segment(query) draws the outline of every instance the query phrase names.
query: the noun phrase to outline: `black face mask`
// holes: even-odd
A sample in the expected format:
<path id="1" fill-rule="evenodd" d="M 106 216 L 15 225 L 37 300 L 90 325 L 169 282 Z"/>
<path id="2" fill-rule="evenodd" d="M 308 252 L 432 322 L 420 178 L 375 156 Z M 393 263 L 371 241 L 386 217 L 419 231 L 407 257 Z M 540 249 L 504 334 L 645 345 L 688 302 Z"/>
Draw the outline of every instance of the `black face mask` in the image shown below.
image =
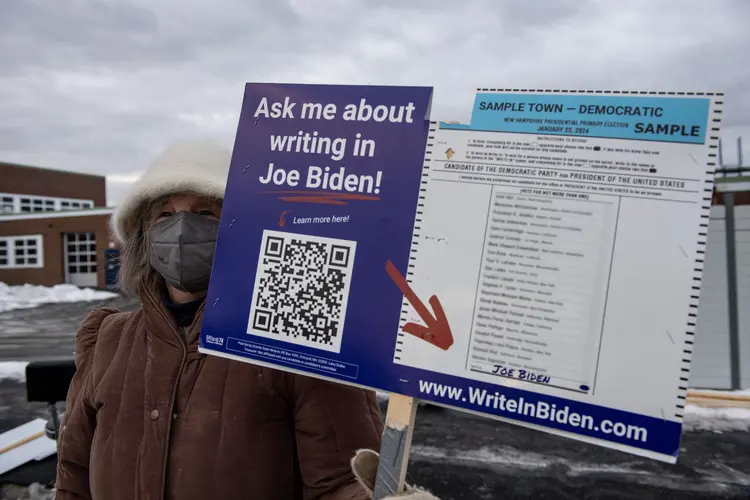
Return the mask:
<path id="1" fill-rule="evenodd" d="M 149 232 L 151 243 L 149 259 L 151 264 L 169 285 L 186 292 L 195 293 L 207 290 L 215 251 L 219 223 L 216 220 L 189 212 L 180 212 L 154 225 Z"/>

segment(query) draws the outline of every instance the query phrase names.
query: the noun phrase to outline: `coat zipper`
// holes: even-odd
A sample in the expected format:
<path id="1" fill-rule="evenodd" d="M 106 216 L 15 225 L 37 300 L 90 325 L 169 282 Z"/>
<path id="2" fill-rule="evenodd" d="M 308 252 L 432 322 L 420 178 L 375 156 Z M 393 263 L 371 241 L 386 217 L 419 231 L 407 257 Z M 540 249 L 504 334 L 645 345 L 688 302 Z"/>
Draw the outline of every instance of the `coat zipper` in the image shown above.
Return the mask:
<path id="1" fill-rule="evenodd" d="M 171 318 L 167 316 L 166 312 L 162 309 L 161 304 L 156 304 L 160 313 L 167 321 L 172 331 L 178 338 L 182 352 L 181 360 L 177 376 L 173 385 L 172 394 L 170 400 L 168 412 L 165 416 L 167 420 L 167 433 L 163 452 L 162 461 L 161 487 L 160 500 L 165 500 L 166 490 L 166 478 L 171 441 L 171 435 L 173 418 L 171 417 L 174 411 L 175 400 L 187 356 L 187 347 L 186 343 L 181 337 L 180 333 L 176 328 Z"/>
<path id="2" fill-rule="evenodd" d="M 174 409 L 176 396 L 186 359 L 186 349 L 183 345 L 182 350 L 182 357 L 178 374 L 173 387 L 168 411 L 165 417 L 167 421 L 167 433 L 165 441 L 165 446 L 163 451 L 162 466 L 162 471 L 161 492 L 160 499 L 164 500 L 166 491 L 166 476 L 170 451 L 172 424 L 173 420 L 172 416 Z"/>

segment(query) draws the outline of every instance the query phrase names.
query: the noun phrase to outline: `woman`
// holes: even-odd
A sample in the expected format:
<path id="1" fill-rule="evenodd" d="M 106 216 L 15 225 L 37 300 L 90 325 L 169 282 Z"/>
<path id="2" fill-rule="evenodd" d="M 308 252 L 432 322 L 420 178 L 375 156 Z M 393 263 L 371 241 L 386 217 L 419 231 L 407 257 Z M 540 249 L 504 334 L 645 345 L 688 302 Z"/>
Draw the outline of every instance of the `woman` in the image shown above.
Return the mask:
<path id="1" fill-rule="evenodd" d="M 348 499 L 369 498 L 373 466 L 355 475 L 350 462 L 358 449 L 378 449 L 383 425 L 374 392 L 197 353 L 201 320 L 231 152 L 209 141 L 191 141 L 175 144 L 157 159 L 117 209 L 112 221 L 114 233 L 122 245 L 120 282 L 122 291 L 140 297 L 142 307 L 126 314 L 110 308 L 94 310 L 85 319 L 76 337 L 77 371 L 69 389 L 67 408 L 59 438 L 57 500 L 87 499 L 101 500 Z M 377 455 L 368 450 L 359 453 L 357 463 L 372 464 Z"/>

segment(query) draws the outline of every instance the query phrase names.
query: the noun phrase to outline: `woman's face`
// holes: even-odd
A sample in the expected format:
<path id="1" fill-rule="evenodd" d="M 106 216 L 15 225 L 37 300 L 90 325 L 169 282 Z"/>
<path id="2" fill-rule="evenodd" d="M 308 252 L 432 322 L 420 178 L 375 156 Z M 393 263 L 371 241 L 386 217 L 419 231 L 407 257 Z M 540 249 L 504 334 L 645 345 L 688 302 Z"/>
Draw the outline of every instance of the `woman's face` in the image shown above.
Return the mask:
<path id="1" fill-rule="evenodd" d="M 219 203 L 201 196 L 186 194 L 176 194 L 169 197 L 162 207 L 157 212 L 155 222 L 159 222 L 179 212 L 190 212 L 217 220 L 219 219 L 221 208 Z"/>

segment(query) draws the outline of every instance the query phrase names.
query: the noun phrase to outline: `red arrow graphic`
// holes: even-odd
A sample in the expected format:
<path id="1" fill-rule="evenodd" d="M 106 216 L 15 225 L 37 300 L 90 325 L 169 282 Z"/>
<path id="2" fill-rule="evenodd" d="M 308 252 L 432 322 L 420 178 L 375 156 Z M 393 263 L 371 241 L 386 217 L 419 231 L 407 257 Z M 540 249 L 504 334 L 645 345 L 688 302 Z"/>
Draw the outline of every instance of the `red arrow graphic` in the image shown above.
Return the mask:
<path id="1" fill-rule="evenodd" d="M 403 331 L 425 340 L 443 350 L 449 349 L 453 343 L 453 337 L 451 329 L 439 299 L 434 295 L 428 300 L 434 312 L 434 316 L 417 296 L 405 279 L 396 268 L 390 260 L 386 262 L 386 271 L 418 314 L 426 326 L 411 322 L 404 324 Z"/>

